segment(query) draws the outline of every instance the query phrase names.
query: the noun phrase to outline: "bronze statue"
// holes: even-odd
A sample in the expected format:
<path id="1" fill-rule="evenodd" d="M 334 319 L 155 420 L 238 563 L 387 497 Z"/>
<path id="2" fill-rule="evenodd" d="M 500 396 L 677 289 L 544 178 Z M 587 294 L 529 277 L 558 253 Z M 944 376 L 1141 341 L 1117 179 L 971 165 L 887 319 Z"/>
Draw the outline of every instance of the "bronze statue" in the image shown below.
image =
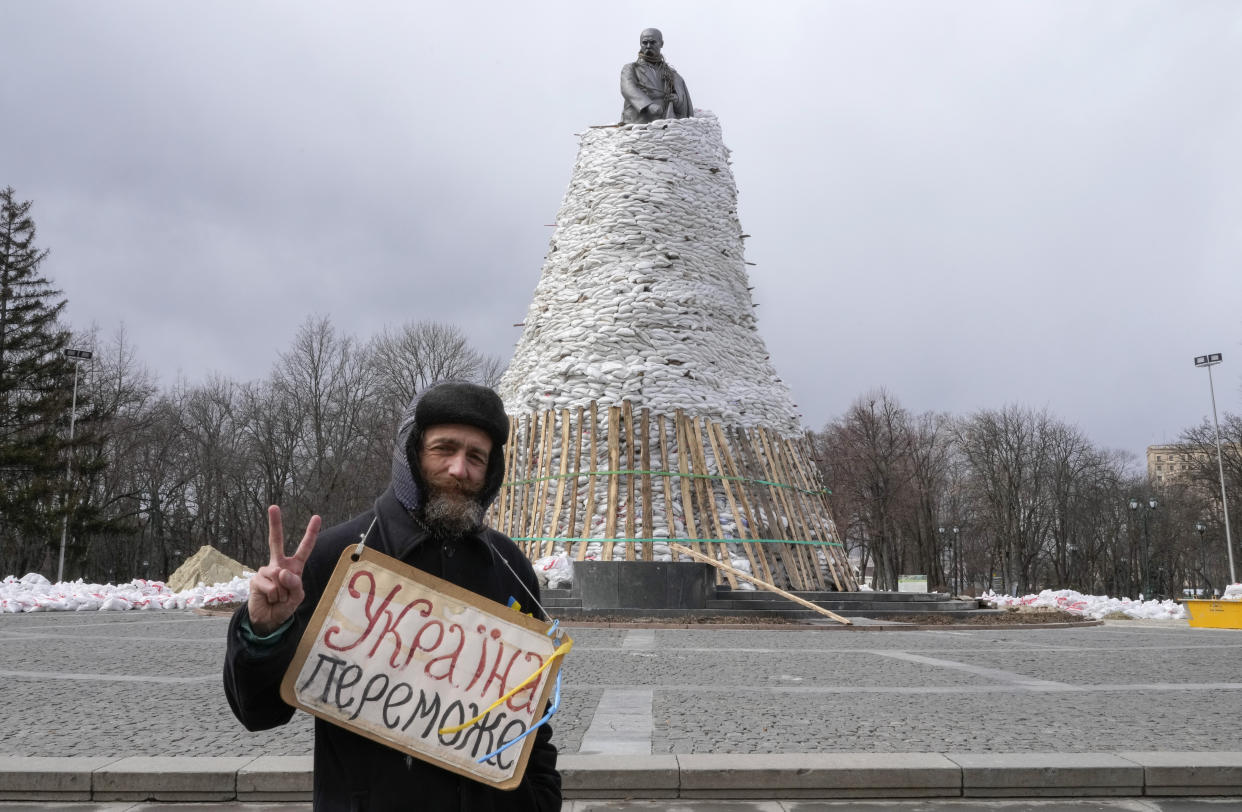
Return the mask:
<path id="1" fill-rule="evenodd" d="M 624 123 L 645 123 L 660 119 L 693 117 L 693 107 L 684 81 L 679 75 L 662 57 L 663 38 L 659 29 L 649 28 L 640 33 L 639 60 L 624 66 L 621 73 L 620 88 L 624 101 L 622 119 Z"/>

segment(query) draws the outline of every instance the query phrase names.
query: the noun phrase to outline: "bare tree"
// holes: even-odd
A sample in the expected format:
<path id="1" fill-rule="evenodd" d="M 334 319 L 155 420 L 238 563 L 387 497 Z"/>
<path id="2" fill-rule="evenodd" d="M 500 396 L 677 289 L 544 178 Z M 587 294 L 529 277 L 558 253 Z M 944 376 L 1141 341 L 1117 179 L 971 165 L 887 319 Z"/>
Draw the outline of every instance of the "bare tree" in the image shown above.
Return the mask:
<path id="1" fill-rule="evenodd" d="M 380 399 L 399 413 L 412 398 L 434 383 L 447 380 L 464 380 L 493 386 L 504 369 L 497 359 L 482 354 L 473 348 L 464 332 L 458 327 L 440 323 L 423 321 L 407 323 L 396 329 L 385 329 L 371 343 L 370 358 L 375 371 Z"/>
<path id="2" fill-rule="evenodd" d="M 97 441 L 77 452 L 72 470 L 78 482 L 73 489 L 93 510 L 75 513 L 66 560 L 66 573 L 82 575 L 100 568 L 95 546 L 134 533 L 139 517 L 139 493 L 133 462 L 149 439 L 151 405 L 158 391 L 153 374 L 138 360 L 137 352 L 123 324 L 105 341 L 101 341 L 95 328 L 76 336 L 73 342 L 80 348 L 89 348 L 93 353 L 89 374 L 80 378 L 93 414 L 91 422 Z"/>
<path id="3" fill-rule="evenodd" d="M 865 549 L 861 569 L 865 570 L 867 556 L 875 561 L 875 587 L 882 589 L 896 589 L 899 577 L 909 557 L 902 533 L 901 511 L 909 502 L 912 473 L 911 459 L 913 440 L 909 413 L 882 388 L 855 401 L 844 417 L 826 427 L 823 434 L 823 457 L 828 467 L 825 474 L 834 492 L 834 509 L 843 516 L 847 542 Z"/>
<path id="4" fill-rule="evenodd" d="M 222 376 L 213 376 L 202 385 L 189 390 L 184 405 L 182 426 L 189 442 L 187 458 L 191 468 L 183 508 L 190 524 L 188 541 L 195 547 L 208 544 L 215 546 L 231 557 L 246 561 L 252 548 L 252 540 L 246 526 L 245 489 L 249 483 L 246 470 L 245 443 L 239 412 L 239 386 Z M 167 572 L 168 547 L 162 546 L 152 552 L 159 558 L 155 572 Z"/>
<path id="5" fill-rule="evenodd" d="M 943 504 L 948 486 L 952 448 L 952 422 L 947 416 L 928 413 L 911 420 L 908 464 L 910 473 L 907 507 L 903 513 L 908 537 L 912 540 L 914 560 L 917 570 L 928 575 L 930 590 L 951 592 L 951 581 L 948 577 L 951 554 L 945 546 L 953 541 L 941 532 L 945 524 Z"/>
<path id="6" fill-rule="evenodd" d="M 1037 568 L 1050 540 L 1053 513 L 1051 509 L 1051 488 L 1054 468 L 1051 450 L 1063 428 L 1045 411 L 1035 412 L 1016 405 L 993 411 L 981 411 L 959 424 L 955 437 L 970 470 L 971 485 L 977 508 L 977 530 L 987 535 L 992 545 L 993 569 L 1003 573 L 1004 582 L 1023 591 L 1037 582 Z"/>
<path id="7" fill-rule="evenodd" d="M 294 519 L 304 521 L 312 513 L 320 513 L 328 523 L 346 519 L 357 505 L 363 487 L 370 491 L 371 482 L 358 482 L 356 469 L 351 463 L 367 445 L 367 433 L 372 422 L 364 417 L 375 401 L 377 377 L 367 355 L 353 338 L 339 334 L 326 316 L 307 319 L 298 331 L 292 347 L 281 355 L 272 382 L 284 406 L 297 416 L 301 424 L 301 438 L 297 466 L 302 480 L 293 494 Z"/>

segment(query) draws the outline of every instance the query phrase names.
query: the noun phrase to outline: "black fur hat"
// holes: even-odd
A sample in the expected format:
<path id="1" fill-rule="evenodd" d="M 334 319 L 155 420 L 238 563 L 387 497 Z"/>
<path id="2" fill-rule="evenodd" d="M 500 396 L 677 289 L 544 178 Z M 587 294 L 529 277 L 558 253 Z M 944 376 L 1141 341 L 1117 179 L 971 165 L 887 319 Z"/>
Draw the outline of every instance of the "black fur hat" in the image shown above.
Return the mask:
<path id="1" fill-rule="evenodd" d="M 493 441 L 493 449 L 498 449 L 508 441 L 509 423 L 501 398 L 489 388 L 466 382 L 445 382 L 437 385 L 425 391 L 419 400 L 415 412 L 415 421 L 423 432 L 433 425 L 450 424 L 465 424 L 485 431 Z"/>

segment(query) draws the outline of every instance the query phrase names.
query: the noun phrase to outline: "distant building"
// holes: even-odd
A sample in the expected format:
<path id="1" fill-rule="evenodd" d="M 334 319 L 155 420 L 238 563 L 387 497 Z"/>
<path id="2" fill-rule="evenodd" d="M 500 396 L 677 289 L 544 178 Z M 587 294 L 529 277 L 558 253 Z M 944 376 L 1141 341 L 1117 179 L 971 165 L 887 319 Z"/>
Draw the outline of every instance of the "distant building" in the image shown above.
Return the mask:
<path id="1" fill-rule="evenodd" d="M 1154 486 L 1160 486 L 1186 480 L 1193 465 L 1206 453 L 1201 446 L 1186 444 L 1165 444 L 1148 446 L 1146 452 L 1147 471 L 1149 483 Z"/>
<path id="2" fill-rule="evenodd" d="M 1216 450 L 1214 445 L 1182 444 L 1148 445 L 1146 452 L 1148 479 L 1151 486 L 1158 487 L 1187 481 L 1192 471 L 1205 464 L 1210 464 L 1215 471 L 1216 461 Z"/>

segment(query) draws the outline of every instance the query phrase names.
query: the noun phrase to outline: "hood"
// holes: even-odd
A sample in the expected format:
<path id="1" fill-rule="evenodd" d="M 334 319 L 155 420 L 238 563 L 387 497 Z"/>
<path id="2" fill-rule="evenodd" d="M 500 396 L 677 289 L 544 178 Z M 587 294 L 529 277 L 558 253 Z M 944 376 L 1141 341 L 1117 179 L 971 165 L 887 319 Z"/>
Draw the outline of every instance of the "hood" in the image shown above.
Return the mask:
<path id="1" fill-rule="evenodd" d="M 393 454 L 392 471 L 392 487 L 397 498 L 406 509 L 416 516 L 421 514 L 426 489 L 417 460 L 417 451 L 420 445 L 422 430 L 416 419 L 418 404 L 426 393 L 435 388 L 429 387 L 411 401 L 404 412 L 398 428 Z M 494 441 L 480 497 L 486 511 L 496 499 L 504 479 L 504 446 Z"/>

